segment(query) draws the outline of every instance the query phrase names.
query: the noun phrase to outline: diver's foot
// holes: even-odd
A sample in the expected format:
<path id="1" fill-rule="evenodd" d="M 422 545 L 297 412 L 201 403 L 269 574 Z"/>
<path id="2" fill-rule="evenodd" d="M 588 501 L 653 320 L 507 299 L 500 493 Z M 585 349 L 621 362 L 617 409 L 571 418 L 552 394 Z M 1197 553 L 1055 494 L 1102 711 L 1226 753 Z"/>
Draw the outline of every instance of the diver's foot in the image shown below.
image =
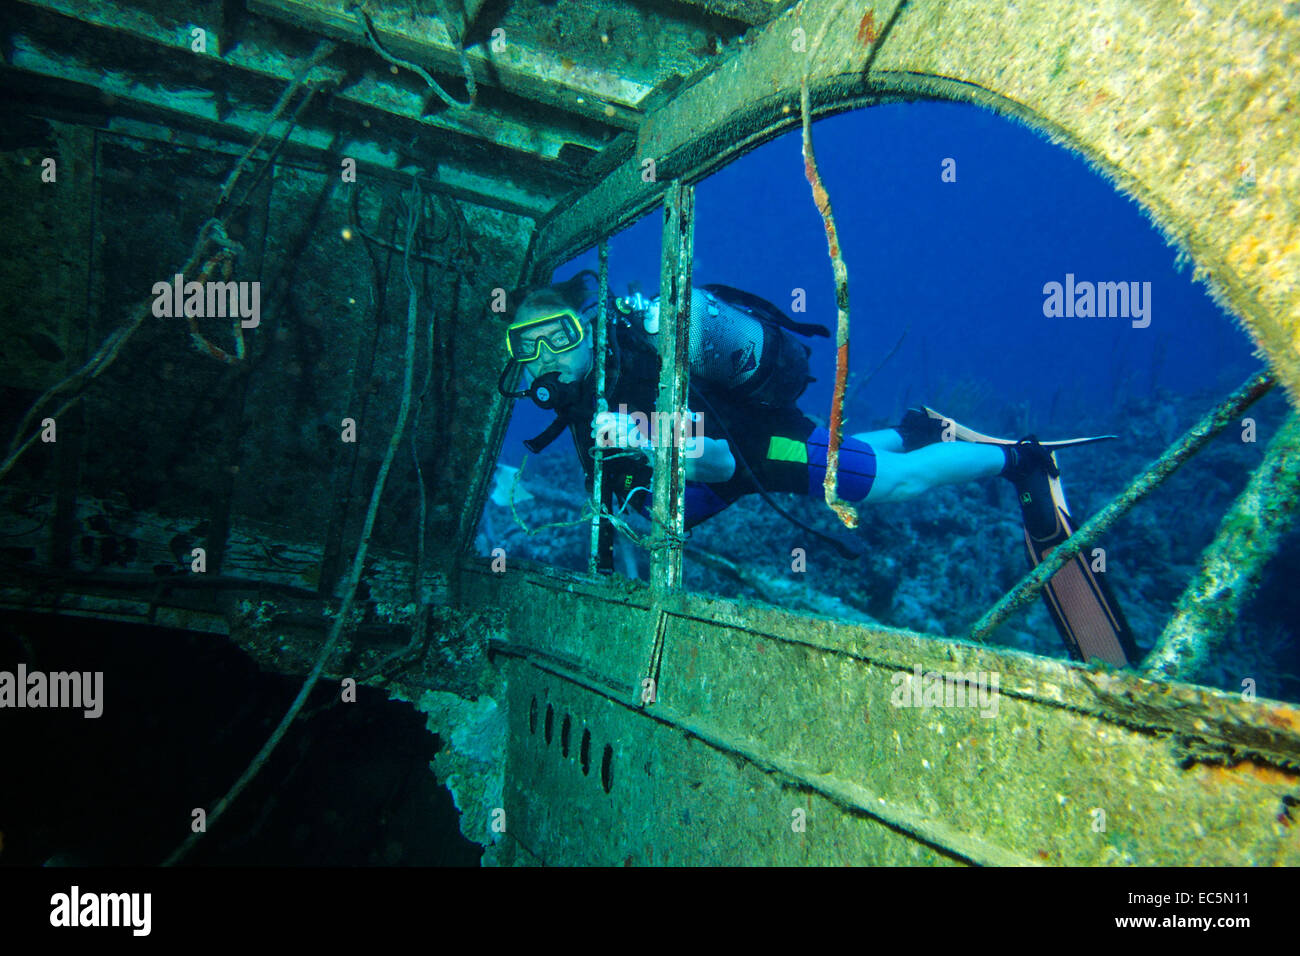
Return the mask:
<path id="1" fill-rule="evenodd" d="M 912 408 L 907 410 L 901 423 L 893 428 L 902 438 L 902 451 L 906 453 L 942 441 L 944 419 L 931 417 L 923 408 Z"/>
<path id="2" fill-rule="evenodd" d="M 1041 538 L 1056 531 L 1057 522 L 1049 479 L 1058 478 L 1060 473 L 1050 450 L 1042 446 L 1033 434 L 1012 445 L 1001 445 L 1006 460 L 1001 475 L 1011 481 L 1016 489 L 1027 529 L 1033 536 Z"/>
<path id="3" fill-rule="evenodd" d="M 1031 479 L 1041 473 L 1050 478 L 1059 477 L 1060 473 L 1050 450 L 1041 445 L 1035 435 L 1030 435 L 1013 445 L 1002 445 L 1005 458 L 1005 465 L 1000 475 L 1007 478 L 1018 485 Z"/>

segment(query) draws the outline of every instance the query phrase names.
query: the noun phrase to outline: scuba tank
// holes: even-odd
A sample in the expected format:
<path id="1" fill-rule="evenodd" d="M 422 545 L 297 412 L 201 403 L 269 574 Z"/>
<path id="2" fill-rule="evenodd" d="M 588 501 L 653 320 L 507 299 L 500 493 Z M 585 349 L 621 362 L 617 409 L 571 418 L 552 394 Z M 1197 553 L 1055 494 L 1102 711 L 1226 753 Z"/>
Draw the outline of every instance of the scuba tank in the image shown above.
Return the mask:
<path id="1" fill-rule="evenodd" d="M 815 378 L 809 375 L 810 348 L 791 333 L 828 336 L 825 326 L 795 323 L 767 299 L 728 286 L 715 284 L 691 288 L 690 365 L 691 382 L 713 395 L 733 401 L 772 407 L 791 407 Z M 659 299 L 647 301 L 638 297 L 618 300 L 618 309 L 626 315 L 639 316 L 641 331 L 653 336 L 659 329 Z"/>

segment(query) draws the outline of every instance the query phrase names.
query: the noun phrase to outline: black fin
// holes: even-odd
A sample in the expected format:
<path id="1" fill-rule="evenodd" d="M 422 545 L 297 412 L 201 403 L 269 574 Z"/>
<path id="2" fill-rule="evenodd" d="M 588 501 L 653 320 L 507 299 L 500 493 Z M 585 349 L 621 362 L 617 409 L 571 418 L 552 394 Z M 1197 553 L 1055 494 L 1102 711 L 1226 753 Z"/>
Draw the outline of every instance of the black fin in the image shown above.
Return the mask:
<path id="1" fill-rule="evenodd" d="M 1094 571 L 1082 552 L 1059 570 L 1044 587 L 1043 598 L 1055 625 L 1072 658 L 1085 662 L 1097 658 L 1117 667 L 1133 666 L 1140 659 L 1131 629 L 1103 573 Z M 1041 474 L 1015 483 L 1024 521 L 1025 543 L 1031 567 L 1035 567 L 1074 532 L 1073 521 L 1063 505 L 1059 482 Z"/>

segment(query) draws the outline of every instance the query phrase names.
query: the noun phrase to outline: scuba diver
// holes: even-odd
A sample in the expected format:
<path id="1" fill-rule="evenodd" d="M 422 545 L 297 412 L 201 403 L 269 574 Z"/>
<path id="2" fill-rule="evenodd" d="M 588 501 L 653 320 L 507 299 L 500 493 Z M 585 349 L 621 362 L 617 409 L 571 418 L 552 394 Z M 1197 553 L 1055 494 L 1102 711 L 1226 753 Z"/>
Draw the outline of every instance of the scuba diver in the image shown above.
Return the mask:
<path id="1" fill-rule="evenodd" d="M 808 358 L 812 350 L 796 336 L 830 336 L 825 326 L 795 322 L 768 300 L 725 285 L 708 285 L 691 289 L 689 407 L 699 413 L 672 431 L 685 447 L 685 527 L 688 531 L 745 495 L 757 493 L 788 520 L 829 543 L 846 557 L 858 557 L 840 542 L 797 521 L 770 499 L 770 492 L 794 493 L 823 500 L 829 433 L 806 416 L 795 404 L 810 382 Z M 543 433 L 524 444 L 539 453 L 565 430 L 571 431 L 590 493 L 594 483 L 593 445 L 623 454 L 604 455 L 602 484 L 607 508 L 649 514 L 653 457 L 652 439 L 637 427 L 651 418 L 659 385 L 658 300 L 610 296 L 606 398 L 611 411 L 596 414 L 594 322 L 598 314 L 598 277 L 588 269 L 562 283 L 530 291 L 519 303 L 505 335 L 509 359 L 497 387 L 508 398 L 528 398 L 557 416 Z M 871 504 L 911 500 L 943 485 L 1000 476 L 1014 484 L 1021 506 L 1031 567 L 1074 531 L 1060 486 L 1054 449 L 1105 440 L 1114 435 L 1041 443 L 1032 435 L 1017 441 L 992 438 L 963 427 L 929 408 L 913 408 L 896 427 L 846 436 L 840 445 L 837 492 L 844 501 Z M 1137 659 L 1131 633 L 1109 589 L 1079 556 L 1054 576 L 1043 593 L 1071 656 L 1083 661 L 1097 656 L 1120 666 Z M 522 366 L 529 387 L 511 392 L 505 382 Z"/>

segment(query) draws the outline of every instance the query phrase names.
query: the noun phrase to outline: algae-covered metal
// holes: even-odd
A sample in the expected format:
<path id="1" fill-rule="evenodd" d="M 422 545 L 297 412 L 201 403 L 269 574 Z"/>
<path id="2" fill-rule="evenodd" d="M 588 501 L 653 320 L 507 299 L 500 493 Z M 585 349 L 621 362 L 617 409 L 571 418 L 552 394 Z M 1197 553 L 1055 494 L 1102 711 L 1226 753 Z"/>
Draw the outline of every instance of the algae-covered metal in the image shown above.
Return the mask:
<path id="1" fill-rule="evenodd" d="M 691 594 L 656 601 L 645 585 L 606 586 L 581 576 L 537 568 L 517 568 L 501 576 L 485 571 L 463 575 L 461 600 L 505 608 L 505 628 L 492 649 L 506 662 L 510 729 L 503 799 L 520 862 L 621 864 L 888 863 L 1227 865 L 1300 863 L 1300 846 L 1285 814 L 1300 771 L 1300 713 L 1291 705 L 1180 685 L 886 628 L 871 628 Z"/>

